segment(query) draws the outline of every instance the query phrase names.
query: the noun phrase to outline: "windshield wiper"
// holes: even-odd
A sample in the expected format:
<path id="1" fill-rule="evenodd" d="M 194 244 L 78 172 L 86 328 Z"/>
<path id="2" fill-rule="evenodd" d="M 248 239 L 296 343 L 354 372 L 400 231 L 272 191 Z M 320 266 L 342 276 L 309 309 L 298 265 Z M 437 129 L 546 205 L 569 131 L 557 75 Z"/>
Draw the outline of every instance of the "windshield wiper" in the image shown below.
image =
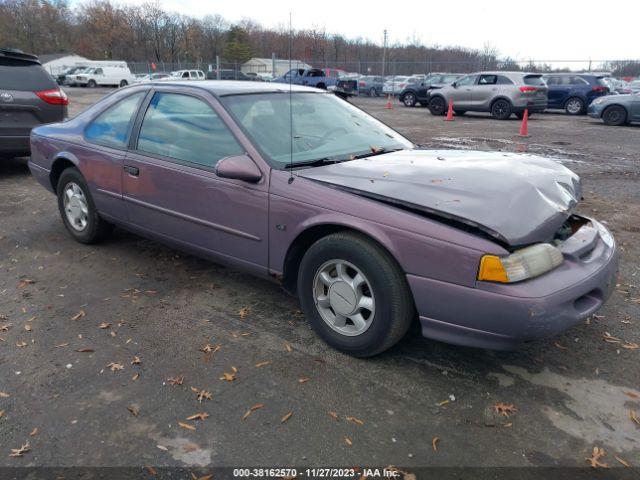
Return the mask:
<path id="1" fill-rule="evenodd" d="M 404 150 L 402 148 L 388 149 L 387 149 L 383 147 L 374 150 L 372 147 L 371 152 L 369 152 L 362 154 L 352 156 L 351 158 L 356 159 L 367 158 L 383 154 L 395 152 L 402 150 Z"/>
<path id="2" fill-rule="evenodd" d="M 338 163 L 349 159 L 339 159 L 323 157 L 325 158 L 322 158 L 305 161 L 291 163 L 287 163 L 284 167 L 286 169 L 291 169 L 299 167 L 311 166 L 312 167 L 317 166 L 328 165 Z"/>

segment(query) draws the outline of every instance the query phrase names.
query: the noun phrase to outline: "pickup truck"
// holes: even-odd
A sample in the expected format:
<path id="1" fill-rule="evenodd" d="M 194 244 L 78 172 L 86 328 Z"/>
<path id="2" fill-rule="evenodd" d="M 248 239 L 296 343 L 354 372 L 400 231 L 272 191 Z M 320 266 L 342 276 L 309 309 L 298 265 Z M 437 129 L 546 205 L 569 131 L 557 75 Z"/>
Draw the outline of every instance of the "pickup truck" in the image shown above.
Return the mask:
<path id="1" fill-rule="evenodd" d="M 310 68 L 312 69 L 292 69 L 283 75 L 273 80 L 275 82 L 289 84 L 303 85 L 332 91 L 339 97 L 346 98 L 357 94 L 357 81 L 352 79 L 346 79 L 340 78 L 337 70 Z"/>

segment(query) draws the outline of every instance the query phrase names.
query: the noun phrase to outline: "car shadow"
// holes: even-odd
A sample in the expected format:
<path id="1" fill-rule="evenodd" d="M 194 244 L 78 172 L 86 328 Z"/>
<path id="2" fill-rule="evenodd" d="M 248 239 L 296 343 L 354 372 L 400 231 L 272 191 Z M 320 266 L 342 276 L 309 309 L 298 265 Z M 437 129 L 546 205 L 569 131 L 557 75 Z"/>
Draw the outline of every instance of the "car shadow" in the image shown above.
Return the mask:
<path id="1" fill-rule="evenodd" d="M 0 159 L 0 178 L 5 178 L 29 175 L 30 173 L 27 162 L 28 162 L 28 157 L 22 157 L 20 158 Z"/>

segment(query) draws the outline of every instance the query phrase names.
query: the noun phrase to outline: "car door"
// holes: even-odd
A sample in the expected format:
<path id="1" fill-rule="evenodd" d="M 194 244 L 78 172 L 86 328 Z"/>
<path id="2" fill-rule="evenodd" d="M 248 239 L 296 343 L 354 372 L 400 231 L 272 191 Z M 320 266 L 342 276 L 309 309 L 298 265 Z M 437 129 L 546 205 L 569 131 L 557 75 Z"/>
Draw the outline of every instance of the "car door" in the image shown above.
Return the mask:
<path id="1" fill-rule="evenodd" d="M 455 87 L 450 89 L 447 93 L 449 94 L 449 98 L 453 101 L 455 106 L 471 109 L 473 107 L 472 100 L 472 92 L 478 77 L 477 75 L 468 75 L 455 82 Z"/>
<path id="2" fill-rule="evenodd" d="M 632 122 L 633 121 L 640 121 L 640 92 L 633 94 L 632 97 L 630 109 L 630 114 Z"/>
<path id="3" fill-rule="evenodd" d="M 563 75 L 555 75 L 547 78 L 547 84 L 549 89 L 548 94 L 548 104 L 549 108 L 563 108 L 565 102 L 569 95 L 570 85 L 570 81 L 569 76 Z"/>
<path id="4" fill-rule="evenodd" d="M 158 88 L 153 91 L 138 117 L 135 135 L 124 163 L 123 186 L 129 221 L 133 226 L 161 238 L 216 257 L 234 260 L 238 263 L 267 268 L 268 185 L 268 172 L 264 172 L 263 181 L 253 183 L 219 178 L 215 172 L 216 163 L 224 157 L 244 154 L 246 150 L 225 122 L 231 122 L 230 118 L 210 94 L 192 89 Z"/>
<path id="5" fill-rule="evenodd" d="M 480 74 L 477 83 L 471 87 L 472 91 L 472 105 L 476 108 L 481 109 L 488 108 L 491 101 L 498 93 L 498 84 L 497 86 L 498 75 L 494 74 Z"/>
<path id="6" fill-rule="evenodd" d="M 108 83 L 103 68 L 96 68 L 93 74 L 93 77 L 98 85 L 104 85 Z"/>

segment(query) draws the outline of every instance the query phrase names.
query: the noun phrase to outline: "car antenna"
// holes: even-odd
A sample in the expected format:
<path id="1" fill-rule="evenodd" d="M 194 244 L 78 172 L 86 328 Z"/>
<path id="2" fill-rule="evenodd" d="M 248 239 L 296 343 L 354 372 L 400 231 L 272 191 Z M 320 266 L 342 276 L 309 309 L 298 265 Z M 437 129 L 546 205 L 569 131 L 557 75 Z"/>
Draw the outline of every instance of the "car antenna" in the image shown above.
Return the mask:
<path id="1" fill-rule="evenodd" d="M 294 141 L 293 136 L 293 125 L 292 102 L 292 72 L 291 74 L 292 66 L 292 14 L 290 10 L 289 15 L 289 83 L 289 103 L 290 125 L 290 166 L 289 170 L 290 174 L 288 181 L 289 185 L 294 181 L 293 168 L 293 145 Z"/>

